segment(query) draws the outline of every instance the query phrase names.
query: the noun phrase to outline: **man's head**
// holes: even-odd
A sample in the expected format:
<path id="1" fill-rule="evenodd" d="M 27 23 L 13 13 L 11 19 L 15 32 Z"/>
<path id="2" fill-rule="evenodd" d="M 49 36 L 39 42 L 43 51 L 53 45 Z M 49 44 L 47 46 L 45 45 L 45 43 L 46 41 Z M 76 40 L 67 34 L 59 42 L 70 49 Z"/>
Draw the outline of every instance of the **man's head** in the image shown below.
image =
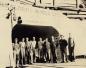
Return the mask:
<path id="1" fill-rule="evenodd" d="M 26 39 L 22 38 L 22 42 L 26 41 L 24 40 Z"/>
<path id="2" fill-rule="evenodd" d="M 42 41 L 42 38 L 40 36 L 39 41 Z"/>
<path id="3" fill-rule="evenodd" d="M 35 37 L 33 37 L 33 41 L 35 41 Z"/>
<path id="4" fill-rule="evenodd" d="M 15 38 L 15 43 L 19 42 L 18 41 L 18 38 Z"/>
<path id="5" fill-rule="evenodd" d="M 29 41 L 29 39 L 30 38 L 26 37 L 26 41 Z"/>
<path id="6" fill-rule="evenodd" d="M 48 39 L 48 38 L 46 38 L 45 40 L 47 43 Z"/>
<path id="7" fill-rule="evenodd" d="M 55 40 L 54 36 L 53 35 L 52 38 L 51 36 L 53 43 Z"/>

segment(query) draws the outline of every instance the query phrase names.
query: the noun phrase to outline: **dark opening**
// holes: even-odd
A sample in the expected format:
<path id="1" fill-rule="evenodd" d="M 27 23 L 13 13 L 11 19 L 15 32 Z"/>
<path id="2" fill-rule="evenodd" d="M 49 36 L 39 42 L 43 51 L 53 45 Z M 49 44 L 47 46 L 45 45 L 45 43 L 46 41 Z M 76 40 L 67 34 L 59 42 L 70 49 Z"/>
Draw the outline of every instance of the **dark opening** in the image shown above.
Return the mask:
<path id="1" fill-rule="evenodd" d="M 56 29 L 51 26 L 43 26 L 29 25 L 22 24 L 18 24 L 16 25 L 15 25 L 12 31 L 12 42 L 14 42 L 14 39 L 17 38 L 19 39 L 17 40 L 21 41 L 22 37 L 23 38 L 29 37 L 30 40 L 32 40 L 32 37 L 36 37 L 36 41 L 38 41 L 40 37 L 44 38 L 42 39 L 49 38 L 49 41 L 51 41 L 51 36 L 53 36 L 58 37 L 59 33 Z"/>

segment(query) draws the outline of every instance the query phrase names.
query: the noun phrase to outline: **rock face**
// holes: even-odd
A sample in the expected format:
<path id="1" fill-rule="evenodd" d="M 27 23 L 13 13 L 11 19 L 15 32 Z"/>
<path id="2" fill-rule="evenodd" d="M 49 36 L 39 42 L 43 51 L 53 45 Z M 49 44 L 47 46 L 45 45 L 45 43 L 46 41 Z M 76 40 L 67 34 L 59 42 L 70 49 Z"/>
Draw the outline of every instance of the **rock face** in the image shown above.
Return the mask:
<path id="1" fill-rule="evenodd" d="M 0 11 L 1 9 L 0 14 L 0 68 L 3 68 L 11 66 L 9 65 L 13 66 L 14 65 L 13 58 L 13 54 L 11 40 L 11 25 L 10 21 L 6 19 L 6 16 L 7 12 L 8 12 L 6 7 L 0 4 Z M 3 1 L 4 0 L 2 0 L 2 1 Z M 9 23 L 6 23 L 7 22 Z"/>

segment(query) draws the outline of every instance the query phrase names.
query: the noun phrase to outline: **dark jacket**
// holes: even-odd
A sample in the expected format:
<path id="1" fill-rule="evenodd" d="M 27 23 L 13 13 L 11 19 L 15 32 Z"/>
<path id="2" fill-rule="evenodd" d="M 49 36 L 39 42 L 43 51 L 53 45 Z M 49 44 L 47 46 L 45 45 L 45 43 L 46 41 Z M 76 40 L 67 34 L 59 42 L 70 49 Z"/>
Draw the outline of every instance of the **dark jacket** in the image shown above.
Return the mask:
<path id="1" fill-rule="evenodd" d="M 61 51 L 62 49 L 63 51 L 66 47 L 68 43 L 67 42 L 65 39 L 60 39 L 59 42 Z"/>

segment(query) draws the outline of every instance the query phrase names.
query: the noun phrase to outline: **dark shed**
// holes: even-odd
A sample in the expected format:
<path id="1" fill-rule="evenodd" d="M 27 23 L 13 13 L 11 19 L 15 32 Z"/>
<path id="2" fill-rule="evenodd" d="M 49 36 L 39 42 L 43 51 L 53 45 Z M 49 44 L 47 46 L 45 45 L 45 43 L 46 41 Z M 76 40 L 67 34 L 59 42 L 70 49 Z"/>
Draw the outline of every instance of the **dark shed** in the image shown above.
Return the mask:
<path id="1" fill-rule="evenodd" d="M 16 24 L 12 30 L 12 42 L 14 42 L 14 39 L 17 38 L 19 39 L 19 41 L 23 38 L 27 37 L 31 38 L 29 39 L 32 40 L 32 37 L 36 37 L 37 42 L 39 38 L 40 37 L 44 38 L 42 39 L 49 38 L 50 42 L 51 40 L 51 36 L 53 36 L 58 37 L 59 33 L 56 29 L 51 26 L 45 26 L 33 25 L 19 24 L 17 24 L 17 26 Z"/>

